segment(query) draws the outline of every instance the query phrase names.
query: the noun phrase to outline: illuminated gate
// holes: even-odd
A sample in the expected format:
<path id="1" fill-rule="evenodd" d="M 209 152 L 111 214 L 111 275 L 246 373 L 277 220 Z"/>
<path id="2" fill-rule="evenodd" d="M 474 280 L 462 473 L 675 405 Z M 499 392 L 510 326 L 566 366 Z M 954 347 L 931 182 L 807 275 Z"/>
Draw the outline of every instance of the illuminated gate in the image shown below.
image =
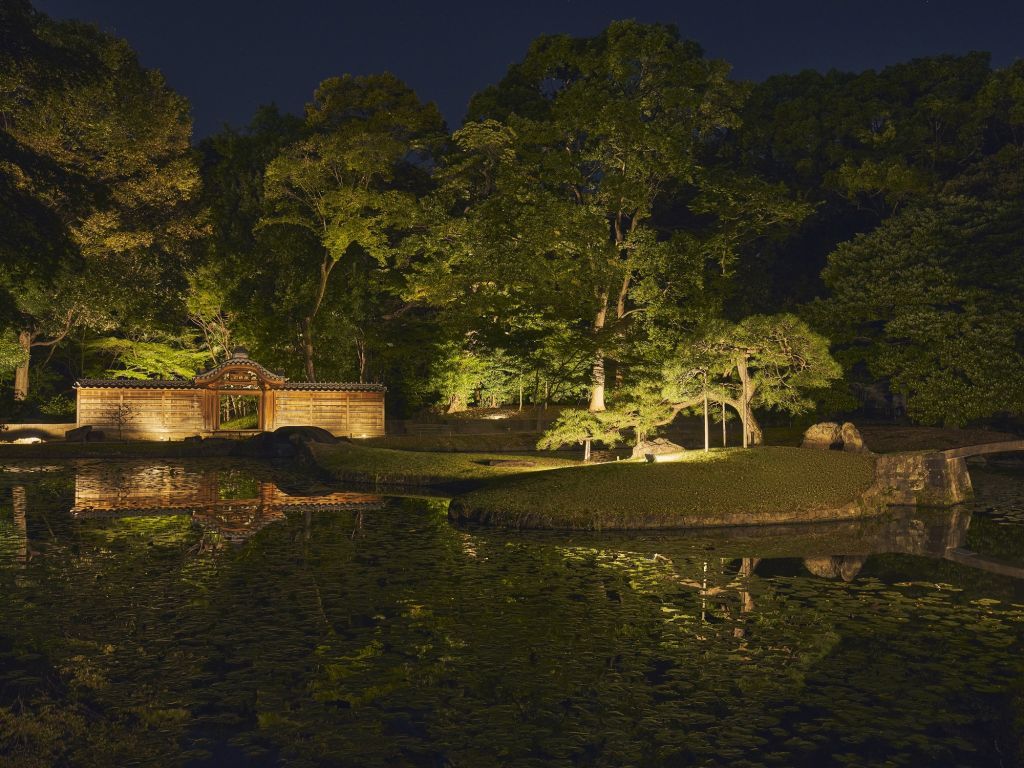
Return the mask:
<path id="1" fill-rule="evenodd" d="M 78 426 L 90 425 L 115 437 L 119 433 L 130 439 L 166 440 L 198 435 L 271 431 L 283 426 L 319 426 L 338 436 L 371 437 L 384 435 L 384 386 L 377 384 L 314 382 L 291 382 L 251 359 L 244 348 L 236 348 L 228 360 L 190 380 L 107 380 L 83 379 L 76 382 Z M 241 428 L 222 423 L 222 398 L 251 398 L 255 400 L 256 418 L 252 425 Z"/>

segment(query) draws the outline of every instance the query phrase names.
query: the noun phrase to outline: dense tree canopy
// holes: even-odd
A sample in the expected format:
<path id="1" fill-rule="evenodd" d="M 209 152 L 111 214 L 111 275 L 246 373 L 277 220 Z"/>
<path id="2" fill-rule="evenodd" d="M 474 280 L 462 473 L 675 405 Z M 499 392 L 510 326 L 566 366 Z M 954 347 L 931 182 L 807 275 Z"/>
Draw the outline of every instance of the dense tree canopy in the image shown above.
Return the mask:
<path id="1" fill-rule="evenodd" d="M 830 385 L 827 409 L 858 407 L 853 395 L 879 391 L 904 398 L 914 420 L 955 425 L 1021 414 L 1024 181 L 1024 62 L 994 71 L 986 53 L 931 57 L 863 73 L 805 72 L 744 84 L 671 26 L 616 21 L 594 37 L 542 36 L 497 83 L 473 96 L 463 126 L 448 133 L 437 110 L 390 73 L 328 77 L 316 88 L 302 118 L 264 106 L 244 129 L 225 128 L 192 148 L 188 105 L 122 41 L 85 24 L 52 21 L 20 0 L 0 5 L 0 367 L 5 415 L 56 413 L 75 376 L 184 376 L 223 359 L 235 343 L 294 379 L 386 380 L 393 413 L 558 403 L 591 411 L 567 414 L 564 434 L 643 436 L 684 411 L 714 403 L 740 417 L 748 441 L 759 441 L 758 412 L 813 413 Z"/>
<path id="2" fill-rule="evenodd" d="M 204 233 L 202 219 L 190 205 L 201 183 L 189 144 L 191 129 L 187 102 L 168 88 L 158 72 L 143 69 L 126 43 L 80 23 L 54 22 L 18 3 L 5 5 L 6 40 L 0 98 L 0 175 L 15 226 L 4 239 L 0 282 L 9 306 L 3 314 L 21 349 L 15 381 L 15 398 L 28 396 L 28 362 L 33 348 L 52 348 L 79 331 L 122 334 L 138 341 L 175 324 L 189 245 Z"/>

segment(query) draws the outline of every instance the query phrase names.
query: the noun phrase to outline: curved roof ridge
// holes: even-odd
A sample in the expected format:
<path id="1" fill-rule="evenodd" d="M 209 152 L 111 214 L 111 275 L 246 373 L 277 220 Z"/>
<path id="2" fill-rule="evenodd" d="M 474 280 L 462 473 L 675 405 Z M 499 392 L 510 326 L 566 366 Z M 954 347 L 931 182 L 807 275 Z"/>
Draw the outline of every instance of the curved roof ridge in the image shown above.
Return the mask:
<path id="1" fill-rule="evenodd" d="M 215 379 L 225 369 L 235 366 L 241 366 L 253 369 L 261 377 L 276 383 L 283 383 L 288 381 L 287 377 L 269 370 L 261 364 L 250 358 L 244 348 L 236 348 L 229 358 L 217 365 L 196 375 L 194 382 L 199 383 L 206 383 Z"/>

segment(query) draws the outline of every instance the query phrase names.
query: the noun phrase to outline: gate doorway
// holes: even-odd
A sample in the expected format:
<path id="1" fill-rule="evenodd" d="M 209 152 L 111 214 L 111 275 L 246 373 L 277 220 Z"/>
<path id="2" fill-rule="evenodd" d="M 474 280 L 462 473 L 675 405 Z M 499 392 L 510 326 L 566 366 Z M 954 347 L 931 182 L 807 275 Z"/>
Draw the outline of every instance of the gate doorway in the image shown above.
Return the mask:
<path id="1" fill-rule="evenodd" d="M 251 394 L 240 392 L 218 393 L 218 431 L 243 432 L 251 431 L 256 432 L 262 428 L 261 399 L 260 394 Z"/>

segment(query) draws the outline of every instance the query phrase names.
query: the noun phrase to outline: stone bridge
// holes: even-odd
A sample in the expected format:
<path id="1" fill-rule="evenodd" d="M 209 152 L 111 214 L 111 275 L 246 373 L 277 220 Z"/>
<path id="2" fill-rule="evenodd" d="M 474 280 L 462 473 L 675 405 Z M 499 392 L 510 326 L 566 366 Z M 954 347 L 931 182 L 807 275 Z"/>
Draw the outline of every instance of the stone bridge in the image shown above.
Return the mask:
<path id="1" fill-rule="evenodd" d="M 1024 451 L 1024 440 L 1016 440 L 970 446 L 948 450 L 877 455 L 876 459 L 875 482 L 865 494 L 863 501 L 872 504 L 880 503 L 886 506 L 901 505 L 948 506 L 966 501 L 972 496 L 973 489 L 966 462 L 967 458 L 983 455 Z"/>

